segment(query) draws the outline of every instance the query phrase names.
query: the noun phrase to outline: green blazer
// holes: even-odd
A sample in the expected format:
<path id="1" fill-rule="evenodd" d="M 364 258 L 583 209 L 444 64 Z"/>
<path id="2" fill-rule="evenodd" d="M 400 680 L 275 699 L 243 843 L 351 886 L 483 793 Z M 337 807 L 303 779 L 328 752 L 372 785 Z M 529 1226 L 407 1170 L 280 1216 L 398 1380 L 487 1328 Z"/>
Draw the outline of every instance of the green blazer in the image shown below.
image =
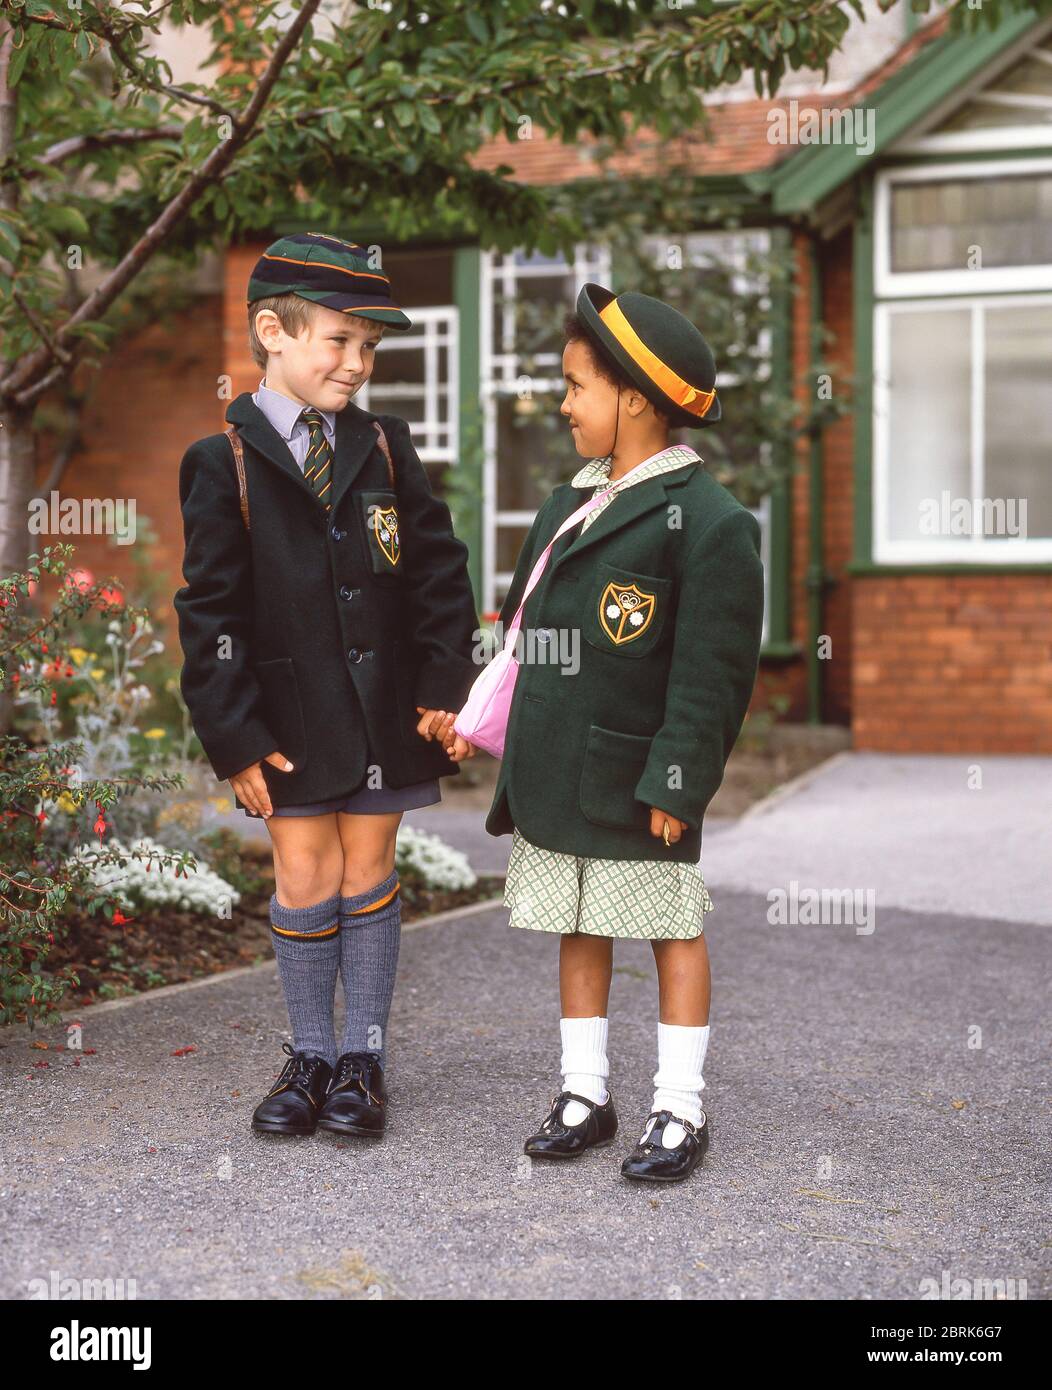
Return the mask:
<path id="1" fill-rule="evenodd" d="M 494 836 L 518 831 L 537 846 L 581 856 L 617 859 L 699 861 L 704 812 L 720 784 L 751 699 L 758 667 L 763 611 L 763 570 L 760 558 L 760 527 L 752 514 L 696 463 L 636 483 L 615 498 L 583 533 L 579 524 L 556 542 L 544 573 L 523 610 L 520 662 L 503 759 L 485 829 Z M 514 616 L 534 563 L 564 520 L 593 494 L 567 484 L 556 487 L 535 518 L 499 616 L 504 629 Z M 678 844 L 667 846 L 649 831 L 651 806 L 669 812 L 688 824 Z"/>

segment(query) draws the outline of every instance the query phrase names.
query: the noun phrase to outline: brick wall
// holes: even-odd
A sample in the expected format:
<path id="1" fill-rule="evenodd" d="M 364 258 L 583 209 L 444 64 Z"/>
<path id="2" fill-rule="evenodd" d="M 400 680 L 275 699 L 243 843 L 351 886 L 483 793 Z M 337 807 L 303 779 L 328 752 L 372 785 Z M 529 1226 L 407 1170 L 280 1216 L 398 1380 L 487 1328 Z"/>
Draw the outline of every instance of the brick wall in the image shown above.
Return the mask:
<path id="1" fill-rule="evenodd" d="M 91 395 L 83 413 L 82 437 L 87 445 L 74 456 L 58 488 L 60 498 L 135 499 L 136 523 L 148 516 L 158 540 L 148 559 L 151 571 L 159 577 L 162 597 L 153 610 L 162 623 L 171 617 L 171 597 L 181 584 L 182 524 L 178 498 L 178 467 L 185 449 L 192 441 L 223 428 L 224 402 L 217 399 L 217 379 L 222 368 L 221 303 L 219 295 L 207 295 L 196 301 L 193 308 L 165 318 L 115 348 L 91 382 Z M 74 562 L 101 578 L 113 574 L 126 581 L 134 579 L 136 558 L 144 559 L 142 544 L 114 545 L 110 536 L 40 536 L 33 537 L 34 547 L 65 540 L 76 545 Z M 38 485 L 43 486 L 52 454 L 50 447 L 41 450 L 37 474 Z"/>
<path id="2" fill-rule="evenodd" d="M 855 742 L 858 747 L 904 752 L 947 752 L 1052 753 L 1052 575 L 946 575 L 858 578 L 853 588 L 854 634 L 858 652 L 853 684 Z"/>

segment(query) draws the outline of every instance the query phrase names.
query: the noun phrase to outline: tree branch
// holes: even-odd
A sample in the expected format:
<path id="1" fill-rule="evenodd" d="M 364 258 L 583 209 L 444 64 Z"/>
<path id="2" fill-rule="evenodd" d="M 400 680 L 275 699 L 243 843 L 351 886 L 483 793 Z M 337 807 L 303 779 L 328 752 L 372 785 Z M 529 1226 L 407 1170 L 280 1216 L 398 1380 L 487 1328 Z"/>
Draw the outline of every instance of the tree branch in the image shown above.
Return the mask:
<path id="1" fill-rule="evenodd" d="M 98 285 L 54 335 L 54 343 L 63 347 L 79 325 L 104 313 L 183 218 L 203 190 L 218 180 L 247 140 L 287 61 L 320 5 L 322 0 L 307 0 L 275 49 L 261 77 L 251 100 L 238 121 L 230 138 L 221 142 L 169 203 L 136 244 Z M 28 385 L 54 358 L 49 348 L 41 348 L 26 357 L 6 381 L 4 394 L 21 406 L 30 405 L 38 399 L 57 376 L 54 369 L 32 385 Z"/>

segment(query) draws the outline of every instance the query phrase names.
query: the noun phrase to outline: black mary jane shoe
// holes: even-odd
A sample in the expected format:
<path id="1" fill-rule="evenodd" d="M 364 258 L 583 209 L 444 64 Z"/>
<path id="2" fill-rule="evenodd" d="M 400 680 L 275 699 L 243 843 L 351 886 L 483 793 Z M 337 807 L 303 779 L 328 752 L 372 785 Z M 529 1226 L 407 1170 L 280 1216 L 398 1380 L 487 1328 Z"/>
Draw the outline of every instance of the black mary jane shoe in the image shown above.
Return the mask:
<path id="1" fill-rule="evenodd" d="M 550 1112 L 538 1131 L 527 1138 L 524 1145 L 524 1152 L 532 1157 L 553 1158 L 572 1158 L 592 1147 L 603 1147 L 612 1143 L 618 1129 L 618 1121 L 611 1095 L 604 1105 L 569 1091 L 563 1091 L 553 1100 Z M 588 1108 L 589 1113 L 578 1125 L 566 1125 L 562 1119 L 563 1106 L 570 1100 L 579 1101 Z"/>
<path id="2" fill-rule="evenodd" d="M 646 1139 L 640 1139 L 632 1152 L 622 1163 L 621 1174 L 628 1178 L 647 1181 L 672 1182 L 686 1179 L 702 1160 L 709 1143 L 710 1126 L 704 1111 L 701 1125 L 697 1126 L 667 1110 L 650 1113 L 656 1120 Z M 666 1126 L 674 1121 L 685 1129 L 684 1137 L 677 1146 L 670 1148 L 663 1147 L 662 1138 Z"/>
<path id="3" fill-rule="evenodd" d="M 281 1045 L 289 1058 L 271 1090 L 253 1112 L 252 1127 L 256 1132 L 292 1135 L 311 1135 L 315 1131 L 319 1109 L 325 1096 L 332 1070 L 327 1060 L 317 1055 L 295 1050 L 286 1042 Z"/>
<path id="4" fill-rule="evenodd" d="M 328 1092 L 318 1118 L 319 1127 L 335 1133 L 372 1137 L 380 1137 L 385 1129 L 387 1096 L 379 1054 L 375 1052 L 344 1053 L 336 1062 Z"/>

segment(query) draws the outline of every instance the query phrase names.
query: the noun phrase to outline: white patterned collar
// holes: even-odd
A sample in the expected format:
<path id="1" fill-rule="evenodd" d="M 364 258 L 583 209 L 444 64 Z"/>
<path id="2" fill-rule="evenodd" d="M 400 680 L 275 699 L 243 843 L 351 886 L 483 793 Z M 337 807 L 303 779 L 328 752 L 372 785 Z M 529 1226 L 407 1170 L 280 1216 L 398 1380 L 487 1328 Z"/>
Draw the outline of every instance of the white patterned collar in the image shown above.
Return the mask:
<path id="1" fill-rule="evenodd" d="M 619 490 L 665 472 L 684 467 L 688 463 L 702 464 L 701 458 L 690 445 L 671 445 L 641 463 L 627 475 L 613 484 Z M 592 488 L 609 483 L 610 463 L 608 459 L 592 459 L 580 469 L 571 480 L 571 486 L 578 488 Z"/>

